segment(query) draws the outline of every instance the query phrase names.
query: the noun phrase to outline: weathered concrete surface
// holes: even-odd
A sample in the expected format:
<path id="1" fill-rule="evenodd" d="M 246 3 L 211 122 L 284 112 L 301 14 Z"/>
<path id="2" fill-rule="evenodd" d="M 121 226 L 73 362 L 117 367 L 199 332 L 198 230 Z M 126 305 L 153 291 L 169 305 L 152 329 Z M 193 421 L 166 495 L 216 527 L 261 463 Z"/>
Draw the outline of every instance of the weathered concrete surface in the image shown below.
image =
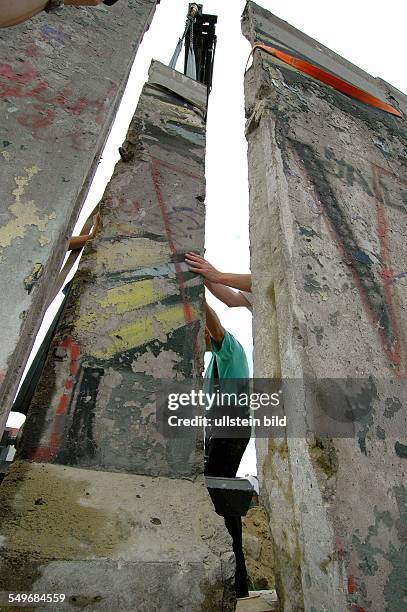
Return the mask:
<path id="1" fill-rule="evenodd" d="M 268 509 L 274 549 L 277 590 L 284 610 L 405 610 L 406 558 L 405 524 L 407 499 L 405 486 L 406 416 L 402 408 L 406 400 L 407 351 L 406 340 L 406 162 L 405 153 L 406 121 L 365 106 L 297 72 L 259 50 L 245 80 L 249 156 L 251 265 L 254 281 L 254 372 L 256 377 L 308 378 L 359 378 L 365 381 L 361 406 L 367 409 L 365 418 L 358 422 L 353 439 L 326 439 L 313 436 L 313 419 L 318 408 L 305 385 L 296 385 L 296 396 L 287 394 L 284 405 L 292 437 L 257 441 L 261 496 Z M 287 49 L 340 75 L 370 91 L 405 112 L 405 96 L 378 79 L 373 79 L 250 1 L 244 14 L 243 31 L 253 44 L 257 41 Z M 307 438 L 294 437 L 301 427 L 308 431 Z M 323 407 L 329 410 L 329 397 Z"/>
<path id="2" fill-rule="evenodd" d="M 268 590 L 274 588 L 274 579 L 272 547 L 272 542 L 269 529 L 269 518 L 263 506 L 255 506 L 250 508 L 246 516 L 242 517 L 243 537 L 243 547 L 246 565 L 250 581 L 250 588 L 258 590 Z"/>
<path id="3" fill-rule="evenodd" d="M 201 374 L 204 348 L 201 330 L 203 287 L 199 277 L 188 272 L 183 255 L 190 250 L 203 250 L 204 214 L 205 96 L 201 96 L 201 108 L 192 105 L 168 90 L 149 83 L 145 86 L 123 147 L 125 160 L 118 163 L 102 200 L 103 227 L 82 259 L 52 356 L 48 361 L 24 428 L 21 453 L 26 458 L 86 467 L 156 475 L 197 474 L 202 472 L 202 448 L 195 440 L 165 440 L 157 431 L 155 420 L 155 394 L 158 379 L 194 378 Z M 157 69 L 166 70 L 175 87 L 187 83 L 198 99 L 205 90 L 203 86 L 155 62 L 150 73 L 153 81 Z"/>
<path id="4" fill-rule="evenodd" d="M 101 202 L 102 228 L 83 255 L 62 320 L 24 427 L 18 463 L 0 489 L 2 504 L 8 507 L 0 532 L 5 539 L 1 569 L 3 589 L 10 583 L 9 565 L 15 565 L 15 578 L 29 590 L 48 591 L 55 580 L 81 601 L 94 602 L 91 609 L 162 610 L 233 610 L 232 590 L 234 563 L 230 539 L 203 486 L 203 452 L 201 439 L 168 440 L 158 432 L 156 420 L 156 391 L 160 380 L 201 377 L 204 347 L 202 330 L 203 282 L 188 271 L 183 259 L 187 250 L 202 251 L 204 238 L 204 178 L 206 90 L 202 85 L 154 61 L 123 147 L 123 161 L 119 161 Z M 38 500 L 44 478 L 44 504 L 38 502 L 40 514 L 32 514 L 31 490 Z M 21 546 L 27 546 L 26 555 L 35 566 L 31 573 L 20 560 Z M 165 75 L 171 91 L 155 84 L 157 73 Z M 178 95 L 187 88 L 194 105 Z M 91 536 L 85 536 L 93 520 L 97 524 Z M 90 507 L 85 496 L 91 481 Z M 19 533 L 30 534 L 23 545 Z M 75 608 L 74 599 L 66 607 Z"/>
<path id="5" fill-rule="evenodd" d="M 68 241 L 117 110 L 139 43 L 154 14 L 156 0 L 128 0 L 108 9 L 104 6 L 86 8 L 66 7 L 60 15 L 45 13 L 21 25 L 0 30 L 1 61 L 0 66 L 0 175 L 2 199 L 0 222 L 0 272 L 1 284 L 0 327 L 2 334 L 0 349 L 0 432 L 4 427 L 18 384 L 46 306 L 48 291 L 63 259 Z"/>
<path id="6" fill-rule="evenodd" d="M 0 575 L 0 590 L 40 593 L 66 593 L 65 602 L 53 606 L 37 605 L 34 610 L 60 609 L 121 610 L 142 612 L 184 610 L 188 612 L 212 611 L 233 609 L 225 594 L 224 583 L 233 577 L 232 553 L 225 532 L 223 520 L 213 512 L 209 514 L 208 494 L 202 477 L 195 481 L 158 478 L 69 468 L 48 464 L 16 462 L 1 487 L 1 513 L 0 526 L 2 547 L 7 550 L 1 554 Z"/>

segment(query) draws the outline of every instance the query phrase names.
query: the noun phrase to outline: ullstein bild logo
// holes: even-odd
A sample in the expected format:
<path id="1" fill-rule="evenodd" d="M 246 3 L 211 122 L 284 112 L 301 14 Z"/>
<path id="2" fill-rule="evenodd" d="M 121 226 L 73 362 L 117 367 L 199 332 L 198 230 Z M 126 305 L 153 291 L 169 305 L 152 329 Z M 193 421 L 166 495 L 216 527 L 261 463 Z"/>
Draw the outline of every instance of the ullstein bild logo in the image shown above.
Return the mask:
<path id="1" fill-rule="evenodd" d="M 275 416 L 267 417 L 266 415 L 262 415 L 262 417 L 255 417 L 251 415 L 247 417 L 232 417 L 229 415 L 224 415 L 220 417 L 210 417 L 199 415 L 192 417 L 180 417 L 176 415 L 170 415 L 167 420 L 169 427 L 218 427 L 222 428 L 245 427 L 286 427 L 286 416 L 282 417 Z"/>

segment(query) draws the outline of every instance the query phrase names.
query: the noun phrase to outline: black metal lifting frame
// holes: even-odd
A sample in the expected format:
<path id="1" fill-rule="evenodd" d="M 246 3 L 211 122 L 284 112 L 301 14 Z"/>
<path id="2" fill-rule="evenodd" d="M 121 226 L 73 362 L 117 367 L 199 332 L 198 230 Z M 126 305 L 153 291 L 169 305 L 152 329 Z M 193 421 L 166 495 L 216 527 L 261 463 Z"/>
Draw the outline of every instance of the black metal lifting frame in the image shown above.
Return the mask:
<path id="1" fill-rule="evenodd" d="M 196 80 L 207 86 L 209 94 L 212 84 L 213 68 L 217 37 L 215 33 L 217 21 L 217 16 L 213 15 L 203 14 L 203 4 L 190 3 L 189 6 L 189 15 L 193 6 L 198 6 L 198 11 L 194 18 L 192 34 L 192 41 L 196 64 Z M 187 74 L 187 64 L 191 40 L 191 28 L 188 28 L 185 38 L 185 50 L 184 73 Z"/>

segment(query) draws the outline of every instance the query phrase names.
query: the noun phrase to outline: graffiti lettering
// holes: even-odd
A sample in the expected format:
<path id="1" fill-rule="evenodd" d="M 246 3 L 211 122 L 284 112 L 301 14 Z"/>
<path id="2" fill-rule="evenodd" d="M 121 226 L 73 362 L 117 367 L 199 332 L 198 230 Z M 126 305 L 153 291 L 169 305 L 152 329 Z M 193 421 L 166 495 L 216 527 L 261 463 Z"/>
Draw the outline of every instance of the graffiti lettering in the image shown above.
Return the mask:
<path id="1" fill-rule="evenodd" d="M 18 69 L 4 63 L 0 65 L 0 99 L 13 99 L 35 100 L 34 104 L 30 107 L 34 112 L 24 112 L 16 119 L 21 125 L 31 130 L 35 137 L 39 137 L 39 132 L 54 124 L 58 107 L 75 116 L 79 116 L 86 112 L 91 112 L 97 125 L 103 125 L 107 102 L 115 90 L 115 84 L 112 82 L 106 94 L 106 99 L 102 101 L 98 100 L 92 100 L 85 96 L 78 96 L 69 85 L 54 93 L 47 81 L 41 78 L 39 72 L 28 62 L 22 62 Z M 76 146 L 75 140 L 71 139 L 72 145 Z"/>

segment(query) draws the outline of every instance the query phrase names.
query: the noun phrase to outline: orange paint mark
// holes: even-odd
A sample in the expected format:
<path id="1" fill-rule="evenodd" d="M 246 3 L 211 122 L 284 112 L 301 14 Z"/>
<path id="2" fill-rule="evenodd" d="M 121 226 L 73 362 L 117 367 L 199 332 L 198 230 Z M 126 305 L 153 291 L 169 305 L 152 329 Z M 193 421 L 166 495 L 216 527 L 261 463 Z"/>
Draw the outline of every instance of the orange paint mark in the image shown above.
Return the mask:
<path id="1" fill-rule="evenodd" d="M 347 585 L 348 593 L 351 594 L 355 593 L 357 589 L 356 583 L 355 582 L 352 576 L 350 575 L 348 578 Z"/>
<path id="2" fill-rule="evenodd" d="M 255 44 L 250 55 L 252 55 L 256 49 L 260 49 L 272 55 L 301 72 L 310 76 L 346 95 L 363 103 L 384 111 L 401 118 L 402 114 L 396 109 L 373 95 L 322 69 L 306 61 L 290 55 L 276 48 L 261 44 Z"/>

